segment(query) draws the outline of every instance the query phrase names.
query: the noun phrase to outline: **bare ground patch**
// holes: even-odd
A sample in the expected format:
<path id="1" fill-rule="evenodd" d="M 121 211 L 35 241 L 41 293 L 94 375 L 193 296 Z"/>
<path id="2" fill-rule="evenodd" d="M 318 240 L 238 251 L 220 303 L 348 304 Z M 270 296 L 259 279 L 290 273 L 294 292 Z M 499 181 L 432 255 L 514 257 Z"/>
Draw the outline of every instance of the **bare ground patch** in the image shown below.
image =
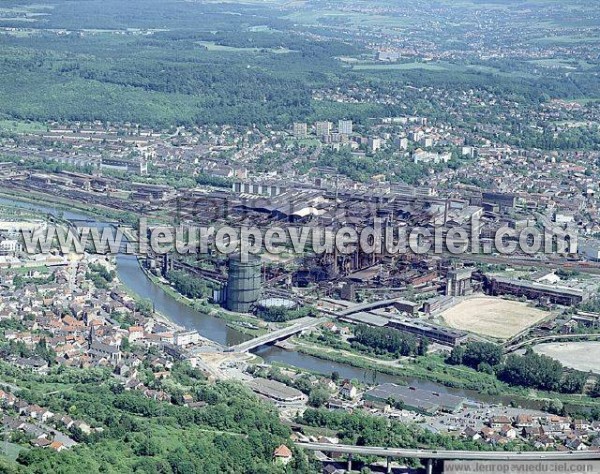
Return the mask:
<path id="1" fill-rule="evenodd" d="M 450 327 L 500 339 L 508 339 L 529 327 L 536 324 L 548 316 L 548 312 L 529 306 L 525 303 L 493 297 L 476 297 L 461 302 L 442 313 L 442 318 Z"/>
<path id="2" fill-rule="evenodd" d="M 567 367 L 586 372 L 590 371 L 596 373 L 600 373 L 600 342 L 590 342 L 575 342 L 549 343 L 539 344 L 533 348 L 536 353 L 542 354 L 557 360 Z"/>

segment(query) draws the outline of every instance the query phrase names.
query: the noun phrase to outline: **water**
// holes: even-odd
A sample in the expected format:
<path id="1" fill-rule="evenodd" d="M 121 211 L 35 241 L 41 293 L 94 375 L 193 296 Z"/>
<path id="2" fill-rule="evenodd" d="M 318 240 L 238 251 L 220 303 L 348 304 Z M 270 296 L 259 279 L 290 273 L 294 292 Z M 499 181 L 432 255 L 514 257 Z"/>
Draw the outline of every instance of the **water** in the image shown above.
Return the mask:
<path id="1" fill-rule="evenodd" d="M 197 311 L 178 301 L 152 282 L 140 268 L 136 256 L 123 254 L 119 254 L 116 259 L 118 277 L 127 287 L 140 297 L 152 301 L 156 310 L 175 323 L 188 329 L 195 329 L 203 336 L 222 345 L 236 345 L 252 337 L 228 327 L 226 321 L 202 312 Z M 49 206 L 3 198 L 0 198 L 0 204 L 16 206 L 55 216 L 60 215 L 65 219 L 72 221 L 88 221 L 91 216 L 76 212 L 54 208 Z M 98 220 L 93 222 L 85 222 L 89 226 L 104 227 L 110 224 Z"/>
<path id="2" fill-rule="evenodd" d="M 226 321 L 195 310 L 178 301 L 152 282 L 141 269 L 135 256 L 131 255 L 119 254 L 117 258 L 117 271 L 120 281 L 140 297 L 152 301 L 156 310 L 175 323 L 188 329 L 195 329 L 203 336 L 223 345 L 235 345 L 252 338 L 247 335 L 228 327 Z M 276 362 L 327 375 L 335 371 L 339 373 L 342 378 L 353 379 L 369 383 L 384 383 L 388 382 L 411 385 L 423 389 L 462 396 L 474 400 L 492 403 L 509 403 L 511 398 L 486 396 L 474 391 L 454 389 L 436 383 L 418 379 L 404 378 L 360 368 L 341 363 L 328 361 L 296 352 L 284 350 L 274 346 L 263 346 L 254 351 L 268 363 Z M 61 213 L 63 218 L 74 221 L 90 219 L 90 216 L 75 212 L 59 210 L 48 206 L 0 198 L 0 204 L 12 205 L 54 215 Z M 532 401 L 520 400 L 525 408 L 539 408 L 538 404 Z M 109 224 L 97 221 L 91 225 L 102 227 Z"/>
<path id="3" fill-rule="evenodd" d="M 117 257 L 117 273 L 119 278 L 125 285 L 142 298 L 152 301 L 157 311 L 165 316 L 175 323 L 188 329 L 195 329 L 203 336 L 220 344 L 229 346 L 238 344 L 252 338 L 247 335 L 228 327 L 225 320 L 195 310 L 177 300 L 151 281 L 147 277 L 140 268 L 136 256 L 120 254 Z"/>
<path id="4" fill-rule="evenodd" d="M 94 217 L 80 213 L 67 210 L 64 210 L 46 205 L 37 204 L 33 203 L 0 197 L 0 204 L 32 210 L 42 213 L 49 214 L 56 216 L 62 213 L 62 217 L 68 220 L 77 221 L 84 221 Z"/>

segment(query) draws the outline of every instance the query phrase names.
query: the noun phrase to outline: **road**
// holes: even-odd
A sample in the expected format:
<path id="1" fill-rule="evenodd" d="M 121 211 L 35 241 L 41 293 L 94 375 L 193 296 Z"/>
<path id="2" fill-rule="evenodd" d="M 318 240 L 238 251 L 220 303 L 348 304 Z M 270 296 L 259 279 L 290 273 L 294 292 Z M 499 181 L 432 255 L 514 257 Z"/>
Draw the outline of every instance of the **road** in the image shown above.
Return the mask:
<path id="1" fill-rule="evenodd" d="M 365 303 L 354 305 L 347 308 L 334 314 L 339 317 L 347 316 L 353 314 L 360 312 L 367 311 L 387 306 L 389 306 L 402 299 L 403 298 L 395 298 L 393 299 L 383 300 Z"/>
<path id="2" fill-rule="evenodd" d="M 250 340 L 235 346 L 231 346 L 228 350 L 235 352 L 246 352 L 256 348 L 262 345 L 277 341 L 288 337 L 311 327 L 313 327 L 323 323 L 330 319 L 325 317 L 318 318 L 306 317 L 299 322 L 288 327 L 275 331 L 266 334 Z"/>
<path id="3" fill-rule="evenodd" d="M 513 352 L 523 347 L 540 344 L 545 342 L 549 342 L 565 340 L 571 341 L 580 340 L 588 341 L 599 338 L 600 334 L 596 333 L 586 334 L 559 334 L 547 336 L 542 336 L 524 340 L 520 342 L 511 344 L 505 347 L 504 351 L 507 353 Z"/>
<path id="4" fill-rule="evenodd" d="M 519 461 L 550 461 L 591 460 L 600 459 L 600 451 L 558 452 L 518 452 L 496 451 L 468 451 L 446 450 L 404 449 L 345 445 L 320 443 L 311 443 L 297 442 L 295 446 L 314 451 L 331 452 L 374 456 L 378 457 L 432 459 L 455 460 L 493 460 L 504 461 L 508 460 Z"/>

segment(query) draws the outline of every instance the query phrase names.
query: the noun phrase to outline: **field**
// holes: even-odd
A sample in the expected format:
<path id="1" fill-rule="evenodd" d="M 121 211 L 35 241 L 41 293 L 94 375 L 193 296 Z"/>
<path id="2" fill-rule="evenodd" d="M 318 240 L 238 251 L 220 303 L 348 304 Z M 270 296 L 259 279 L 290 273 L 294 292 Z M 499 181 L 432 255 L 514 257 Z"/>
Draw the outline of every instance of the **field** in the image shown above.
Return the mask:
<path id="1" fill-rule="evenodd" d="M 423 69 L 431 71 L 443 71 L 448 70 L 443 66 L 435 64 L 416 62 L 409 63 L 392 63 L 390 64 L 380 63 L 358 64 L 353 66 L 353 69 L 358 70 L 406 70 Z"/>
<path id="2" fill-rule="evenodd" d="M 547 317 L 549 313 L 529 306 L 525 303 L 490 297 L 478 297 L 463 301 L 442 313 L 443 319 L 450 327 L 500 339 L 508 339 Z"/>
<path id="3" fill-rule="evenodd" d="M 212 41 L 200 41 L 197 43 L 204 47 L 209 51 L 230 52 L 240 52 L 257 53 L 262 51 L 269 52 L 277 54 L 283 54 L 292 52 L 292 50 L 285 48 L 268 48 L 246 47 L 240 47 L 226 46 L 218 44 Z"/>
<path id="4" fill-rule="evenodd" d="M 567 367 L 586 372 L 600 373 L 600 367 L 598 363 L 600 356 L 600 342 L 568 342 L 564 343 L 551 343 L 541 344 L 534 347 L 534 352 L 545 355 L 557 360 Z"/>

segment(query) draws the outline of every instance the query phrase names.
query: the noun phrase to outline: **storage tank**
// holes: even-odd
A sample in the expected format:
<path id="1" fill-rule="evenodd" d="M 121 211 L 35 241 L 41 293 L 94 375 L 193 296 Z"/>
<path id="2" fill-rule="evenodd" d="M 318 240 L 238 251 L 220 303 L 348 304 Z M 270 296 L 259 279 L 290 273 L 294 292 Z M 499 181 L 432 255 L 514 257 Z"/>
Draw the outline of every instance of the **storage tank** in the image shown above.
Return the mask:
<path id="1" fill-rule="evenodd" d="M 294 310 L 298 308 L 298 304 L 293 300 L 285 298 L 277 297 L 271 297 L 259 300 L 256 304 L 256 308 L 260 309 L 264 309 L 283 308 L 287 310 Z"/>
<path id="2" fill-rule="evenodd" d="M 246 261 L 242 261 L 239 254 L 231 255 L 228 262 L 228 276 L 225 307 L 229 310 L 242 313 L 246 313 L 250 311 L 252 306 L 258 301 L 261 291 L 261 267 L 262 265 L 260 257 L 249 255 Z"/>

